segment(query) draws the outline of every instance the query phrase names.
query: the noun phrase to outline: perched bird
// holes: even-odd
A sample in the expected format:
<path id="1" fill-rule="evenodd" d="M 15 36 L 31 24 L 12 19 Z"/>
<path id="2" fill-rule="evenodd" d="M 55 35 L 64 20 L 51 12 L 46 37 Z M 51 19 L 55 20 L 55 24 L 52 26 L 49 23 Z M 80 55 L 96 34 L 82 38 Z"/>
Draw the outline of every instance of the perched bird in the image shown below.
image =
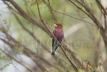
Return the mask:
<path id="1" fill-rule="evenodd" d="M 55 25 L 54 23 L 55 29 L 53 32 L 53 34 L 59 42 L 61 42 L 64 36 L 63 32 L 63 28 L 62 24 L 58 23 L 56 23 Z M 56 39 L 52 39 L 52 54 L 53 56 L 55 52 L 58 47 L 58 45 L 56 41 L 54 40 Z"/>

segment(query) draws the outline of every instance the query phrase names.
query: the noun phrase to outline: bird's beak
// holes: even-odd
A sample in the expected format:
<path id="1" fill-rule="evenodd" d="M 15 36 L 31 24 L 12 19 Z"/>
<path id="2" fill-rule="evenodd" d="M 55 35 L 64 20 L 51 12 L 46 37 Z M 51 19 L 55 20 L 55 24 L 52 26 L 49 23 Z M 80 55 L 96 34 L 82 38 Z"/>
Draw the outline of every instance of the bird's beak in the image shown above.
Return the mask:
<path id="1" fill-rule="evenodd" d="M 54 24 L 55 27 L 58 27 L 56 26 L 58 25 Z"/>

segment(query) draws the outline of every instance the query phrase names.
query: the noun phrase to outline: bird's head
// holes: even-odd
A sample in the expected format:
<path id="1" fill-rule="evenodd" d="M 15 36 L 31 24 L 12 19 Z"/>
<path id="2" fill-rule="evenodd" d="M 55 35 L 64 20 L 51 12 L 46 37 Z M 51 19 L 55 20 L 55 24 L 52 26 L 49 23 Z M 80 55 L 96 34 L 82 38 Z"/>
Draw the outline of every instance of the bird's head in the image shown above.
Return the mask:
<path id="1" fill-rule="evenodd" d="M 62 28 L 62 24 L 58 23 L 54 24 L 55 28 Z"/>

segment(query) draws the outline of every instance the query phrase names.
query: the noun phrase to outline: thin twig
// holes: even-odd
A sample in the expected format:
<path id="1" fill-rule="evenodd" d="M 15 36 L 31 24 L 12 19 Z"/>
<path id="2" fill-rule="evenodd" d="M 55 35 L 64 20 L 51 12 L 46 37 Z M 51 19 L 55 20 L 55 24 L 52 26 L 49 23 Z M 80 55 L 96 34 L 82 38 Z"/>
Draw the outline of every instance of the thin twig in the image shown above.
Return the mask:
<path id="1" fill-rule="evenodd" d="M 107 13 L 105 9 L 102 4 L 101 4 L 99 0 L 96 0 L 96 1 L 98 5 L 99 7 L 100 5 L 100 11 L 104 12 L 103 13 L 105 26 L 105 32 L 107 32 L 107 20 L 106 22 L 107 18 L 106 17 Z"/>
<path id="2" fill-rule="evenodd" d="M 89 22 L 76 17 L 69 15 L 65 13 L 59 12 L 55 10 L 52 10 L 60 14 L 62 14 L 75 19 L 85 22 L 89 24 L 94 25 L 94 24 Z"/>
<path id="3" fill-rule="evenodd" d="M 105 9 L 102 4 L 101 4 L 99 0 L 96 0 L 96 1 L 99 5 L 99 7 L 100 5 L 105 15 L 106 14 L 107 16 L 107 13 Z"/>
<path id="4" fill-rule="evenodd" d="M 0 49 L 2 52 L 15 61 L 23 66 L 28 70 L 31 72 L 34 72 L 32 70 L 23 64 L 19 61 L 14 58 L 7 53 L 1 49 Z"/>
<path id="5" fill-rule="evenodd" d="M 23 10 L 17 3 L 12 0 L 8 0 L 8 2 L 10 2 L 17 10 L 21 16 L 33 24 L 36 25 L 44 31 L 51 36 L 51 34 L 49 34 L 49 32 L 43 24 L 36 19 L 35 19 L 31 17 L 25 12 Z M 9 6 L 7 2 L 6 4 L 7 1 L 2 0 L 6 5 L 11 7 L 12 8 L 10 5 Z"/>
<path id="6" fill-rule="evenodd" d="M 50 31 L 47 31 L 46 27 L 44 27 L 40 24 L 42 23 L 40 23 L 36 20 L 35 20 L 25 13 L 13 0 L 9 0 L 10 3 L 13 4 L 14 7 L 19 11 L 22 16 L 31 22 L 35 24 L 36 22 L 37 26 L 38 26 L 42 29 L 51 36 L 53 36 L 54 39 L 56 39 L 53 34 L 50 35 L 49 32 Z M 71 65 L 72 65 L 72 64 L 71 63 Z"/>
<path id="7" fill-rule="evenodd" d="M 41 21 L 45 27 L 49 32 L 51 34 L 52 34 L 48 27 L 46 25 L 43 19 L 42 18 L 39 7 L 38 0 L 36 0 L 37 4 L 37 7 L 39 15 Z"/>
<path id="8" fill-rule="evenodd" d="M 54 23 L 57 23 L 57 20 L 54 13 L 53 12 L 53 8 L 51 7 L 50 0 L 48 0 L 48 2 L 47 4 L 45 0 L 42 1 L 46 4 L 50 11 L 54 20 Z"/>
<path id="9" fill-rule="evenodd" d="M 46 32 L 48 35 L 50 35 L 51 37 L 56 38 L 54 36 L 52 36 L 53 34 L 51 34 L 51 35 L 49 34 L 49 32 L 47 29 L 42 23 L 40 23 L 38 20 L 33 19 L 32 17 L 31 17 L 22 10 L 22 8 L 20 8 L 20 6 L 12 0 L 8 0 L 8 2 L 10 2 L 15 8 L 23 17 L 32 23 L 36 25 Z M 75 56 L 76 59 L 78 59 L 78 61 L 80 61 L 80 63 L 82 64 L 82 59 L 76 53 L 73 53 L 74 51 L 71 51 L 71 52 Z M 71 65 L 72 65 L 70 61 L 72 60 L 69 60 L 69 58 L 66 59 L 70 62 Z M 62 45 L 60 43 L 57 44 Z M 69 46 L 68 48 L 70 48 Z M 1 0 L 4 1 L 4 0 Z M 74 67 L 75 65 L 73 66 Z M 65 45 L 65 46 L 67 46 Z M 61 46 L 62 47 L 62 46 Z M 63 50 L 64 51 L 64 50 Z M 29 52 L 28 52 L 29 53 Z M 64 53 L 65 54 L 65 53 Z M 33 55 L 33 54 L 32 54 Z M 75 54 L 75 55 L 74 54 Z M 29 55 L 28 55 L 29 56 Z M 65 55 L 66 56 L 66 55 Z"/>
<path id="10" fill-rule="evenodd" d="M 31 35 L 34 39 L 36 41 L 47 51 L 50 53 L 51 52 L 47 49 L 49 48 L 47 47 L 42 43 L 40 41 L 35 35 L 24 26 L 15 13 L 13 13 L 15 17 L 23 29 L 28 33 L 30 34 L 28 35 Z"/>
<path id="11" fill-rule="evenodd" d="M 36 16 L 32 9 L 31 8 L 28 4 L 29 3 L 25 1 L 27 0 L 24 0 L 25 3 L 27 8 L 29 8 L 32 13 L 36 19 Z"/>
<path id="12" fill-rule="evenodd" d="M 30 36 L 31 35 L 35 39 L 35 41 L 37 41 L 38 43 L 40 43 L 43 48 L 45 48 L 50 53 L 50 52 L 44 44 L 40 42 L 40 40 L 36 36 L 34 36 L 34 34 L 31 32 L 22 24 L 22 22 L 19 20 L 19 18 L 17 17 L 17 15 L 14 14 L 19 23 L 26 32 L 28 32 Z M 58 57 L 57 56 L 54 56 L 55 59 L 58 59 Z M 65 67 L 60 63 L 61 67 Z M 60 61 L 59 61 L 60 62 Z"/>
<path id="13" fill-rule="evenodd" d="M 67 55 L 62 46 L 63 45 L 60 46 L 64 54 L 72 66 L 76 72 L 78 72 L 78 69 L 75 65 L 70 59 Z"/>
<path id="14" fill-rule="evenodd" d="M 89 19 L 90 17 L 99 29 L 100 27 L 100 32 L 102 36 L 103 40 L 105 44 L 106 49 L 107 51 L 107 38 L 105 30 L 101 24 L 94 15 L 91 11 L 88 5 L 85 4 L 80 2 L 81 1 L 77 0 L 75 1 L 82 6 L 83 7 L 84 7 L 87 12 L 87 13 L 83 11 L 85 10 L 83 10 L 77 5 L 72 1 L 71 0 L 67 0 L 72 3 L 76 6 L 76 7 L 82 11 L 88 16 L 89 16 Z"/>

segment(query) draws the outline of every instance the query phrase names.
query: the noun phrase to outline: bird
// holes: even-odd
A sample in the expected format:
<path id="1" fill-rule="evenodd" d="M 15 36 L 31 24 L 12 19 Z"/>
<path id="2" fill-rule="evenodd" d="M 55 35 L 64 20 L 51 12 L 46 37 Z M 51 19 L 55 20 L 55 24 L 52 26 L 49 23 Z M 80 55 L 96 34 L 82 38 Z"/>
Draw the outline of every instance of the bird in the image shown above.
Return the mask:
<path id="1" fill-rule="evenodd" d="M 55 25 L 54 23 L 55 29 L 53 32 L 53 34 L 60 43 L 61 43 L 61 42 L 64 37 L 63 29 L 63 25 L 59 23 L 56 23 Z M 59 46 L 57 42 L 53 37 L 52 39 L 52 51 L 51 55 L 54 55 L 56 50 Z"/>

